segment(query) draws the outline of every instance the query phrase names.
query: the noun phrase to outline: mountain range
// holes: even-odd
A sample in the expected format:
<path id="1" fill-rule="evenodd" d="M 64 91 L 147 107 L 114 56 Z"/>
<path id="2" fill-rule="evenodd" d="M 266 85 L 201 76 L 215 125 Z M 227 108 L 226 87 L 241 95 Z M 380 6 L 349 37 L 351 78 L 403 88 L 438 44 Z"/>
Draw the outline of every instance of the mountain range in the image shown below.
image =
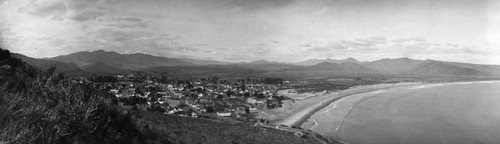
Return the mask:
<path id="1" fill-rule="evenodd" d="M 161 66 L 180 66 L 195 65 L 192 63 L 186 62 L 176 59 L 163 57 L 159 57 L 140 53 L 130 54 L 120 54 L 116 52 L 112 51 L 96 50 L 98 51 L 87 52 L 89 51 L 73 53 L 68 55 L 59 56 L 51 58 L 47 58 L 44 60 L 58 61 L 68 63 L 72 63 L 79 67 L 81 67 L 97 63 L 101 63 L 113 67 L 124 69 L 131 69 L 129 70 Z"/>
<path id="2" fill-rule="evenodd" d="M 306 66 L 310 66 L 315 65 L 326 62 L 329 63 L 340 63 L 349 62 L 356 63 L 360 63 L 359 61 L 353 58 L 340 59 L 340 60 L 331 59 L 327 58 L 328 59 L 311 59 L 300 62 L 293 63 L 296 65 Z"/>
<path id="3" fill-rule="evenodd" d="M 464 63 L 429 60 L 417 60 L 408 58 L 388 59 L 383 59 L 365 62 L 361 62 L 353 58 L 342 59 L 338 60 L 332 59 L 311 59 L 300 62 L 292 63 L 285 63 L 265 61 L 264 60 L 251 62 L 239 63 L 235 63 L 207 60 L 180 58 L 172 58 L 162 57 L 139 53 L 131 54 L 122 54 L 112 51 L 97 50 L 90 52 L 80 52 L 48 58 L 38 59 L 29 57 L 19 54 L 13 55 L 32 65 L 45 69 L 51 66 L 57 67 L 57 72 L 77 74 L 91 73 L 104 74 L 111 74 L 137 72 L 149 72 L 173 74 L 230 74 L 293 77 L 315 77 L 338 76 L 379 76 L 402 75 L 428 77 L 450 76 L 479 77 L 500 77 L 500 65 L 487 65 Z"/>

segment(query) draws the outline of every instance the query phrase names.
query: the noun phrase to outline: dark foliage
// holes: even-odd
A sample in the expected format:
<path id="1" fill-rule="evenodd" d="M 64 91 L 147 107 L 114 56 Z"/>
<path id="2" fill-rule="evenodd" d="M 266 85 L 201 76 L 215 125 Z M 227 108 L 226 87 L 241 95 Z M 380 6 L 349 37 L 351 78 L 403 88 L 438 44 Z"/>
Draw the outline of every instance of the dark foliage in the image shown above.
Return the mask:
<path id="1" fill-rule="evenodd" d="M 147 106 L 147 111 L 153 112 L 157 112 L 161 113 L 165 112 L 165 109 L 161 107 L 162 106 L 158 103 L 153 103 L 153 104 L 148 107 Z"/>
<path id="2" fill-rule="evenodd" d="M 138 105 L 136 104 L 143 105 L 147 104 L 147 100 L 144 98 L 143 98 L 136 96 L 133 96 L 129 97 L 125 97 L 119 98 L 119 102 L 123 102 L 125 106 L 126 105 L 135 106 Z"/>
<path id="3" fill-rule="evenodd" d="M 10 52 L 7 50 L 0 49 L 0 61 L 10 58 L 11 56 Z"/>
<path id="4" fill-rule="evenodd" d="M 11 143 L 130 143 L 144 141 L 140 132 L 136 127 L 132 119 L 126 112 L 121 110 L 116 105 L 117 101 L 110 96 L 85 85 L 77 85 L 60 79 L 60 77 L 53 75 L 55 68 L 52 68 L 46 71 L 41 71 L 33 67 L 26 64 L 18 59 L 9 57 L 8 51 L 1 50 L 0 73 L 0 141 Z"/>
<path id="5" fill-rule="evenodd" d="M 262 81 L 263 83 L 268 84 L 281 84 L 283 83 L 283 79 L 281 78 L 263 78 Z"/>
<path id="6" fill-rule="evenodd" d="M 112 76 L 105 76 L 99 75 L 101 76 L 93 76 L 88 80 L 95 82 L 108 82 L 112 83 L 117 82 L 117 78 Z"/>

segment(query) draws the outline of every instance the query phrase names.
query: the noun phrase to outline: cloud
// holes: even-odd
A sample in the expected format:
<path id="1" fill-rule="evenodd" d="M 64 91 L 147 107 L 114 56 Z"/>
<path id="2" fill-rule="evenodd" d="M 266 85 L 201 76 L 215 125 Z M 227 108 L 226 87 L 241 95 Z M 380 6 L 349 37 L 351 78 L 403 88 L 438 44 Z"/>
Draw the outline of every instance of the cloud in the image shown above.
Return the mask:
<path id="1" fill-rule="evenodd" d="M 68 9 L 77 10 L 81 10 L 89 7 L 89 4 L 86 3 L 90 1 L 86 1 L 80 0 L 82 1 L 72 1 L 67 3 L 67 5 Z"/>
<path id="2" fill-rule="evenodd" d="M 87 36 L 92 39 L 92 42 L 98 42 L 101 47 L 108 49 L 114 50 L 118 52 L 133 53 L 139 52 L 143 53 L 147 53 L 155 55 L 169 56 L 190 55 L 201 55 L 204 53 L 203 50 L 207 50 L 207 44 L 199 43 L 191 43 L 187 42 L 180 36 L 173 35 L 164 33 L 159 33 L 151 31 L 139 29 L 123 29 L 107 28 L 103 28 L 89 33 Z"/>
<path id="3" fill-rule="evenodd" d="M 54 16 L 49 20 L 54 21 L 60 21 L 64 20 L 63 17 L 62 17 L 58 15 Z"/>
<path id="4" fill-rule="evenodd" d="M 6 0 L 2 1 L 0 1 L 0 8 L 4 6 L 4 5 L 8 3 L 8 1 Z"/>
<path id="5" fill-rule="evenodd" d="M 474 50 L 470 48 L 465 48 L 458 45 L 451 45 L 431 43 L 425 40 L 414 38 L 409 38 L 390 40 L 383 37 L 370 37 L 366 38 L 359 38 L 352 40 L 341 40 L 330 42 L 311 42 L 297 45 L 296 50 L 292 53 L 301 54 L 305 57 L 316 58 L 341 57 L 346 55 L 360 57 L 425 57 L 428 53 L 446 55 L 455 54 L 463 54 L 468 51 L 470 53 L 479 53 L 480 51 L 471 52 Z"/>
<path id="6" fill-rule="evenodd" d="M 101 11 L 96 9 L 87 9 L 80 11 L 76 11 L 72 13 L 67 16 L 68 18 L 79 22 L 91 20 L 95 20 L 96 18 L 104 15 L 104 12 Z"/>
<path id="7" fill-rule="evenodd" d="M 345 46 L 341 44 L 337 43 L 329 43 L 331 44 L 327 44 L 323 46 L 310 47 L 312 48 L 308 49 L 310 51 L 323 52 L 332 51 L 336 52 L 340 51 L 344 51 L 348 50 L 348 47 Z"/>
<path id="8" fill-rule="evenodd" d="M 265 43 L 259 43 L 258 42 L 257 47 L 261 48 L 265 48 L 269 46 L 269 44 Z"/>
<path id="9" fill-rule="evenodd" d="M 59 1 L 44 2 L 38 1 L 31 1 L 28 5 L 24 7 L 20 7 L 18 10 L 18 12 L 23 13 L 25 13 L 40 17 L 44 17 L 56 15 L 61 15 L 66 13 L 67 11 L 66 6 L 63 2 Z"/>
<path id="10" fill-rule="evenodd" d="M 356 41 L 368 44 L 374 45 L 378 44 L 382 44 L 387 43 L 387 39 L 383 37 L 370 37 L 368 38 L 360 38 L 356 39 Z"/>
<path id="11" fill-rule="evenodd" d="M 413 42 L 424 42 L 425 40 L 418 38 L 404 38 L 402 39 L 395 39 L 390 41 L 393 42 L 398 43 Z"/>
<path id="12" fill-rule="evenodd" d="M 100 6 L 96 0 L 81 1 L 77 0 L 45 0 L 47 1 L 32 0 L 25 6 L 18 8 L 18 13 L 24 13 L 39 17 L 51 17 L 51 20 L 56 20 L 58 21 L 63 19 L 61 18 L 67 18 L 76 21 L 81 22 L 95 19 L 98 17 L 105 15 L 106 12 L 110 10 L 110 9 Z"/>
<path id="13" fill-rule="evenodd" d="M 50 46 L 59 47 L 67 44 L 67 40 L 58 38 L 54 38 L 56 39 L 51 39 L 47 41 L 47 44 Z"/>
<path id="14" fill-rule="evenodd" d="M 354 41 L 342 40 L 344 41 L 340 41 L 340 43 L 349 47 L 365 47 L 374 46 L 375 44 L 370 42 L 358 41 Z"/>
<path id="15" fill-rule="evenodd" d="M 304 52 L 316 52 L 320 53 L 323 52 L 340 51 L 346 50 L 348 48 L 337 42 L 332 43 L 316 42 L 309 42 L 311 43 L 307 43 L 298 45 L 298 48 L 304 50 Z"/>
<path id="16" fill-rule="evenodd" d="M 298 0 L 216 0 L 215 3 L 218 3 L 224 6 L 231 8 L 238 8 L 239 10 L 250 11 L 262 10 L 269 9 L 273 9 L 290 5 L 297 1 Z"/>
<path id="17" fill-rule="evenodd" d="M 143 21 L 143 20 L 139 18 L 129 17 L 120 17 L 118 18 L 113 18 L 110 20 L 115 21 L 119 21 L 134 22 L 139 22 Z"/>
<path id="18" fill-rule="evenodd" d="M 200 43 L 196 43 L 192 44 L 192 46 L 197 47 L 209 47 L 209 45 L 208 44 Z"/>
<path id="19" fill-rule="evenodd" d="M 136 28 L 140 28 L 145 29 L 149 27 L 150 23 L 154 23 L 153 22 L 147 21 L 145 21 L 139 18 L 131 17 L 116 17 L 114 18 L 110 18 L 102 20 L 100 20 L 98 21 L 105 22 L 111 22 L 108 24 L 106 24 L 106 26 L 120 28 L 132 29 Z"/>
<path id="20" fill-rule="evenodd" d="M 141 28 L 143 29 L 148 28 L 149 25 L 146 23 L 140 22 L 142 23 L 131 23 L 133 24 L 125 23 L 120 23 L 112 24 L 108 24 L 105 26 L 120 28 L 132 29 L 137 28 Z"/>

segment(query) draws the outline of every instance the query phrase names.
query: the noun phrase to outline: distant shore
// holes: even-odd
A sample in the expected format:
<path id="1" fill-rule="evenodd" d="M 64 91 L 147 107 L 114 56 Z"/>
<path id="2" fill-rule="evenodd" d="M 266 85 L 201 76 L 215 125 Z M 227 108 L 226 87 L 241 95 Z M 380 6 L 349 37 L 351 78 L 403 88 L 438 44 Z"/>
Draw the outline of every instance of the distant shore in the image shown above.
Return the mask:
<path id="1" fill-rule="evenodd" d="M 279 93 L 286 96 L 290 96 L 293 100 L 287 100 L 283 102 L 283 107 L 262 112 L 257 116 L 261 118 L 267 119 L 273 123 L 279 125 L 283 125 L 301 127 L 308 129 L 314 125 L 314 121 L 309 120 L 313 114 L 320 111 L 334 102 L 345 97 L 359 94 L 372 95 L 383 91 L 387 89 L 403 87 L 423 88 L 425 87 L 442 85 L 449 84 L 464 84 L 482 82 L 496 82 L 494 81 L 468 81 L 464 82 L 442 82 L 436 83 L 414 82 L 387 83 L 371 85 L 362 85 L 339 91 L 329 92 L 323 91 L 325 92 L 309 93 L 300 94 L 289 92 L 291 90 L 284 90 Z"/>
<path id="2" fill-rule="evenodd" d="M 300 127 L 302 123 L 306 122 L 309 117 L 316 112 L 327 106 L 334 101 L 346 96 L 373 91 L 390 88 L 405 86 L 418 85 L 423 83 L 419 82 L 402 82 L 400 83 L 387 83 L 371 85 L 363 85 L 351 87 L 351 88 L 339 91 L 321 92 L 313 93 L 297 94 L 293 93 L 289 94 L 282 92 L 281 93 L 288 97 L 290 95 L 293 100 L 287 100 L 283 102 L 283 107 L 262 112 L 257 116 L 269 120 L 274 124 Z"/>
<path id="3" fill-rule="evenodd" d="M 359 103 L 363 101 L 374 97 L 381 93 L 391 91 L 397 91 L 402 89 L 400 88 L 414 89 L 418 89 L 438 86 L 453 85 L 462 84 L 485 83 L 489 83 L 500 82 L 500 81 L 471 81 L 467 82 L 454 82 L 432 83 L 423 83 L 399 85 L 398 86 L 382 88 L 375 90 L 353 93 L 341 97 L 334 100 L 324 100 L 329 102 L 319 110 L 311 111 L 305 115 L 293 117 L 286 119 L 287 124 L 292 124 L 295 126 L 301 127 L 304 129 L 309 129 L 322 135 L 326 135 L 325 134 L 341 127 L 343 122 L 344 117 Z M 338 123 L 335 125 L 324 125 L 318 126 L 322 121 L 326 121 Z M 331 113 L 335 113 L 334 115 L 339 117 L 332 117 Z M 349 99 L 343 99 L 341 98 L 349 97 Z M 335 107 L 335 109 L 331 108 Z M 289 119 L 294 118 L 296 119 Z"/>

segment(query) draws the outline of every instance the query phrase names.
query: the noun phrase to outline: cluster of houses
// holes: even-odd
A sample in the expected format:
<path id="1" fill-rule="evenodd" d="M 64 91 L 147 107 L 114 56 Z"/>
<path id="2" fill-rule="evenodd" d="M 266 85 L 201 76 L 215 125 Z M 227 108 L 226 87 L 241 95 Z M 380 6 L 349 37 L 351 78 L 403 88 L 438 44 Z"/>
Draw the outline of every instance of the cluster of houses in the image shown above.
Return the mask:
<path id="1" fill-rule="evenodd" d="M 174 80 L 160 76 L 150 75 L 115 75 L 116 81 L 106 82 L 105 81 L 95 82 L 80 78 L 74 80 L 77 82 L 86 82 L 97 88 L 107 91 L 120 99 L 135 98 L 141 98 L 146 100 L 145 104 L 135 106 L 145 110 L 149 109 L 156 110 L 168 114 L 173 114 L 196 117 L 203 116 L 210 116 L 240 118 L 249 119 L 249 114 L 260 110 L 281 107 L 281 101 L 286 97 L 277 95 L 277 91 L 286 86 L 279 83 L 270 84 L 257 81 L 243 80 L 228 81 L 215 78 L 204 78 L 185 80 Z"/>

